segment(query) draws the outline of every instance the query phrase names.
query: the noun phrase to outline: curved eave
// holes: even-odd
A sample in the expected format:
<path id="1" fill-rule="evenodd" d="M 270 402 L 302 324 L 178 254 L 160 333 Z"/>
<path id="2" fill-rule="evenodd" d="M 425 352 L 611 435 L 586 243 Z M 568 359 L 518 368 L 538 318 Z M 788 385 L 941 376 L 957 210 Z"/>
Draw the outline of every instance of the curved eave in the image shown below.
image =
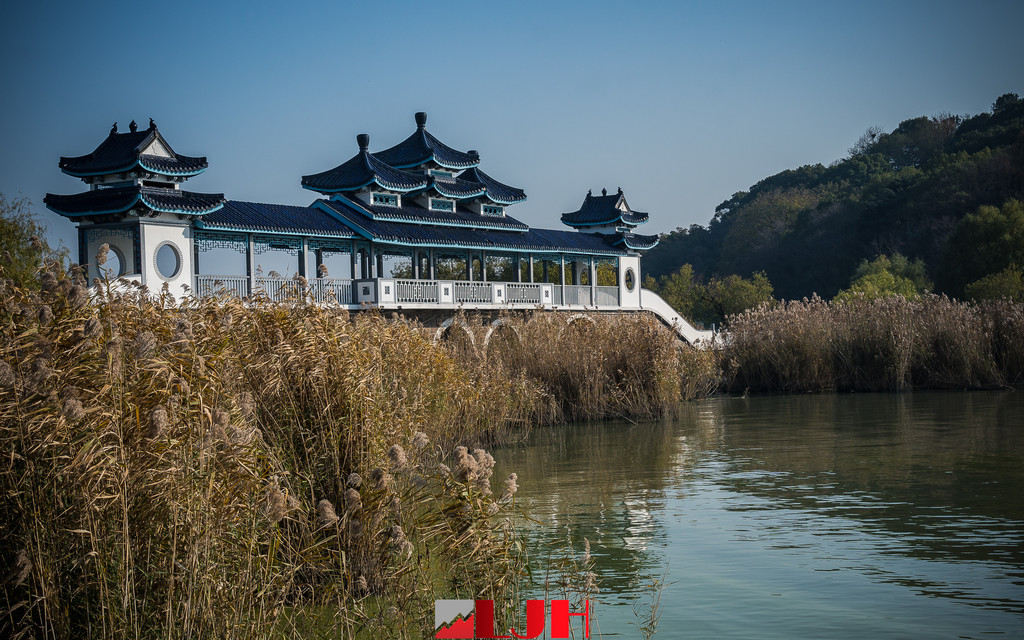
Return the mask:
<path id="1" fill-rule="evenodd" d="M 131 172 L 137 168 L 141 168 L 150 173 L 160 175 L 171 177 L 192 177 L 201 174 L 206 170 L 207 166 L 178 171 L 175 171 L 159 168 L 147 163 L 141 158 L 136 161 L 125 166 L 88 172 L 76 171 L 61 167 L 61 171 L 66 174 L 74 177 L 83 178 Z"/>
<path id="2" fill-rule="evenodd" d="M 143 195 L 142 200 L 147 207 L 156 212 L 192 216 L 203 216 L 214 212 L 224 207 L 223 196 L 221 202 L 205 208 L 184 209 L 165 206 L 155 203 L 149 198 Z"/>
<path id="3" fill-rule="evenodd" d="M 465 200 L 477 198 L 486 194 L 486 189 L 482 186 L 478 189 L 468 193 L 464 190 L 453 189 L 447 190 L 447 183 L 441 182 L 435 180 L 431 186 L 437 193 L 445 197 L 457 200 Z"/>
<path id="4" fill-rule="evenodd" d="M 181 170 L 176 170 L 169 168 L 156 166 L 153 160 L 146 159 L 148 157 L 144 155 L 139 157 L 138 165 L 153 173 L 173 177 L 190 177 L 198 175 L 204 172 L 208 166 L 205 158 L 197 158 L 177 156 L 174 161 L 182 165 Z M 149 158 L 160 158 L 159 162 L 166 164 L 166 160 L 159 156 L 149 156 Z"/>
<path id="5" fill-rule="evenodd" d="M 605 220 L 580 222 L 574 221 L 572 218 L 577 212 L 562 214 L 561 221 L 568 226 L 577 227 L 604 226 L 613 225 L 620 222 L 626 225 L 635 226 L 648 222 L 649 218 L 648 214 L 641 214 L 642 217 L 636 214 L 623 214 L 612 217 Z"/>
<path id="6" fill-rule="evenodd" d="M 140 204 L 151 212 L 158 213 L 167 213 L 185 216 L 203 216 L 218 210 L 224 206 L 225 200 L 223 194 L 202 194 L 187 192 L 176 192 L 172 194 L 150 193 L 136 187 L 124 191 L 108 193 L 94 191 L 68 196 L 49 194 L 44 198 L 44 203 L 49 210 L 68 218 L 78 218 L 107 215 L 125 215 Z M 167 202 L 168 199 L 191 202 L 191 205 L 175 206 Z M 89 206 L 90 199 L 98 202 L 95 206 Z"/>
<path id="7" fill-rule="evenodd" d="M 630 235 L 623 234 L 612 244 L 616 246 L 622 245 L 631 250 L 638 251 L 643 251 L 651 249 L 659 244 L 660 240 L 659 236 L 643 236 L 628 234 Z"/>
<path id="8" fill-rule="evenodd" d="M 496 204 L 507 206 L 525 202 L 527 198 L 524 193 L 522 197 L 511 199 L 507 199 L 496 196 L 489 190 L 485 193 L 489 199 Z"/>
<path id="9" fill-rule="evenodd" d="M 431 182 L 430 177 L 407 174 L 387 165 L 367 152 L 363 151 L 358 155 L 330 170 L 301 177 L 301 184 L 303 188 L 325 194 L 351 192 L 375 184 L 386 190 L 402 193 L 407 193 L 428 188 Z M 407 180 L 406 185 L 387 178 L 389 172 L 401 173 Z M 351 176 L 343 175 L 350 172 Z"/>
<path id="10" fill-rule="evenodd" d="M 112 207 L 107 207 L 100 209 L 91 209 L 82 211 L 68 210 L 60 205 L 72 202 L 73 196 L 56 196 L 53 194 L 48 194 L 44 199 L 45 206 L 51 211 L 67 218 L 79 218 L 93 216 L 120 214 L 125 213 L 134 207 L 141 199 L 141 195 L 137 194 L 126 204 L 122 204 Z"/>
<path id="11" fill-rule="evenodd" d="M 469 170 L 470 175 L 462 179 L 466 182 L 482 185 L 486 191 L 486 195 L 490 200 L 496 204 L 505 205 L 511 205 L 520 203 L 526 201 L 527 197 L 523 190 L 506 185 L 494 179 L 479 169 L 474 167 Z"/>

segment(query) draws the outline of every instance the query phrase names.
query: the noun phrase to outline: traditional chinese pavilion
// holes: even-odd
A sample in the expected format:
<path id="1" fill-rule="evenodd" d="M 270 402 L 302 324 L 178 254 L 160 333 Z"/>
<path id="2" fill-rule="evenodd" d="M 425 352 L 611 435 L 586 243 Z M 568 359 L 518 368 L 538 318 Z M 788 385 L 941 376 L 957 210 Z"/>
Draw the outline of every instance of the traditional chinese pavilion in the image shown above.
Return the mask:
<path id="1" fill-rule="evenodd" d="M 566 230 L 532 228 L 509 215 L 509 209 L 527 198 L 523 190 L 500 182 L 481 170 L 481 155 L 473 150 L 462 152 L 447 146 L 426 129 L 426 113 L 415 114 L 416 131 L 396 145 L 371 153 L 369 135 L 357 135 L 357 153 L 336 167 L 300 178 L 303 187 L 322 195 L 307 207 L 226 200 L 223 195 L 185 191 L 183 182 L 207 169 L 207 158 L 178 155 L 152 122 L 142 132 L 133 121 L 127 133 L 118 133 L 117 124 L 90 155 L 60 158 L 60 170 L 89 184 L 89 190 L 75 195 L 47 195 L 44 202 L 53 211 L 78 222 L 80 264 L 90 264 L 100 245 L 109 244 L 111 260 L 103 272 L 92 264 L 89 276 L 125 277 L 159 290 L 165 285 L 174 296 L 222 294 L 280 299 L 299 296 L 356 309 L 535 308 L 611 311 L 652 310 L 692 342 L 711 336 L 692 328 L 656 295 L 640 289 L 640 253 L 656 245 L 658 238 L 634 233 L 649 215 L 630 209 L 623 193 L 587 194 L 579 210 L 560 215 Z"/>

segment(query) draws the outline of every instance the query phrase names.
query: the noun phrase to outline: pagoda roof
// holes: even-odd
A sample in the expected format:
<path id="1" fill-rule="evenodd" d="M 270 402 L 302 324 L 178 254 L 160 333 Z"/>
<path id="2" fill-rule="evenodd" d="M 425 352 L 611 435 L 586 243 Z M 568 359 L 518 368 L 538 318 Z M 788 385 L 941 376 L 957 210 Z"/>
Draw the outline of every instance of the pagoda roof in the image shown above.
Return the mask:
<path id="1" fill-rule="evenodd" d="M 617 193 L 609 195 L 604 191 L 601 196 L 594 196 L 589 191 L 579 211 L 561 214 L 561 221 L 570 226 L 593 226 L 610 225 L 619 222 L 632 227 L 647 222 L 650 214 L 630 210 L 621 189 Z"/>
<path id="2" fill-rule="evenodd" d="M 506 185 L 492 178 L 477 167 L 473 167 L 460 174 L 459 179 L 463 181 L 481 185 L 484 189 L 487 197 L 498 204 L 509 205 L 525 201 L 527 197 L 524 190 Z"/>
<path id="3" fill-rule="evenodd" d="M 368 152 L 369 138 L 368 134 L 358 134 L 357 141 L 359 145 L 359 152 L 348 161 L 330 170 L 302 177 L 301 183 L 304 188 L 323 193 L 331 193 L 357 190 L 373 184 L 390 191 L 407 192 L 425 189 L 430 185 L 430 176 L 406 172 L 392 167 Z"/>
<path id="4" fill-rule="evenodd" d="M 440 195 L 458 200 L 472 199 L 486 194 L 486 187 L 479 183 L 466 181 L 459 178 L 452 180 L 444 180 L 434 177 L 431 186 Z"/>
<path id="5" fill-rule="evenodd" d="M 624 246 L 630 250 L 639 251 L 647 250 L 652 248 L 658 244 L 660 239 L 658 235 L 645 235 L 635 234 L 628 232 L 621 232 L 612 236 L 612 244 L 616 246 Z"/>
<path id="6" fill-rule="evenodd" d="M 466 152 L 457 151 L 441 142 L 426 130 L 426 113 L 418 111 L 415 115 L 417 130 L 405 140 L 394 146 L 373 155 L 386 164 L 396 168 L 408 168 L 420 166 L 429 162 L 433 162 L 442 167 L 455 170 L 465 169 L 479 164 L 479 156 Z"/>
<path id="7" fill-rule="evenodd" d="M 406 202 L 400 207 L 381 205 L 369 205 L 358 200 L 345 198 L 344 204 L 359 211 L 363 215 L 375 220 L 382 220 L 418 224 L 455 227 L 498 229 L 524 231 L 530 229 L 527 225 L 511 217 L 503 215 L 483 215 L 458 204 L 454 207 L 454 211 L 444 211 L 426 208 L 415 202 Z"/>
<path id="8" fill-rule="evenodd" d="M 361 208 L 346 200 L 333 199 L 329 200 L 319 200 L 313 205 L 329 212 L 354 230 L 362 237 L 380 242 L 410 246 L 450 247 L 462 249 L 476 249 L 545 252 L 582 252 L 604 255 L 624 255 L 628 251 L 611 245 L 609 236 L 571 231 L 552 230 L 528 228 L 524 231 L 497 229 L 468 228 L 425 224 L 415 224 L 370 218 Z"/>
<path id="9" fill-rule="evenodd" d="M 208 165 L 206 158 L 185 156 L 175 153 L 151 120 L 150 128 L 137 132 L 133 121 L 130 133 L 116 133 L 116 123 L 107 138 L 90 154 L 76 157 L 61 157 L 59 167 L 66 174 L 81 178 L 127 172 L 140 168 L 151 173 L 176 177 L 180 176 L 187 177 L 197 175 L 206 169 Z M 157 146 L 162 147 L 168 156 L 146 152 Z"/>
<path id="10" fill-rule="evenodd" d="M 356 234 L 336 218 L 316 207 L 308 207 L 238 201 L 226 201 L 222 208 L 206 216 L 195 224 L 197 228 L 205 230 L 214 230 L 319 235 L 346 238 L 355 238 Z"/>
<path id="11" fill-rule="evenodd" d="M 225 201 L 223 194 L 209 194 L 184 191 L 177 189 L 133 185 L 125 187 L 98 189 L 72 195 L 47 194 L 43 202 L 51 211 L 70 218 L 82 218 L 92 216 L 105 216 L 125 214 L 140 204 L 155 213 L 171 213 L 190 216 L 202 216 L 221 208 Z"/>

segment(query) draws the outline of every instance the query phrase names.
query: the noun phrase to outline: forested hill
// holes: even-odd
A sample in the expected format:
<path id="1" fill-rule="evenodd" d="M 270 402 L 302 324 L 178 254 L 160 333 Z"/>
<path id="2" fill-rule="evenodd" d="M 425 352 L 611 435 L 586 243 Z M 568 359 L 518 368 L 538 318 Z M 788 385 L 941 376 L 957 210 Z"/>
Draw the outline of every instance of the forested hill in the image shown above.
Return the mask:
<path id="1" fill-rule="evenodd" d="M 1012 199 L 1024 199 L 1024 102 L 1015 93 L 998 97 L 991 112 L 969 117 L 943 115 L 906 120 L 890 133 L 871 128 L 851 148 L 847 157 L 828 166 L 808 165 L 768 177 L 719 205 L 710 224 L 669 233 L 643 258 L 646 274 L 657 277 L 675 272 L 682 264 L 691 263 L 698 278 L 765 271 L 777 298 L 796 299 L 816 293 L 827 298 L 846 287 L 861 260 L 897 253 L 924 261 L 937 290 L 960 296 L 966 284 L 990 272 L 972 252 L 979 247 L 963 247 L 963 219 L 983 206 L 1002 207 Z M 1013 261 L 1004 255 L 997 263 Z"/>

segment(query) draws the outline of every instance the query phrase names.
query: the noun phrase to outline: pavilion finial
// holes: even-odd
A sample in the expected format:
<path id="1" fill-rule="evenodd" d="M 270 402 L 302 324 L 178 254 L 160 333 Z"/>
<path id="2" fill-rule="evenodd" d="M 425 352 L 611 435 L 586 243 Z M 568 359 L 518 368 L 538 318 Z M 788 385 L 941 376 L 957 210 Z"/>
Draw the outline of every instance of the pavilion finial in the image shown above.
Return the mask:
<path id="1" fill-rule="evenodd" d="M 138 127 L 137 123 L 133 120 L 132 120 L 129 125 L 129 129 L 131 133 L 133 133 L 137 132 Z"/>
<path id="2" fill-rule="evenodd" d="M 118 127 L 117 122 L 113 123 L 113 124 L 109 135 L 114 135 L 118 133 Z"/>
<path id="3" fill-rule="evenodd" d="M 367 152 L 369 145 L 369 135 L 365 133 L 357 134 L 357 143 L 361 152 Z"/>
<path id="4" fill-rule="evenodd" d="M 149 130 L 156 130 L 157 126 L 153 118 L 149 118 Z"/>
<path id="5" fill-rule="evenodd" d="M 426 112 L 416 112 L 415 115 L 415 121 L 419 129 L 424 129 L 427 120 L 427 116 Z"/>

